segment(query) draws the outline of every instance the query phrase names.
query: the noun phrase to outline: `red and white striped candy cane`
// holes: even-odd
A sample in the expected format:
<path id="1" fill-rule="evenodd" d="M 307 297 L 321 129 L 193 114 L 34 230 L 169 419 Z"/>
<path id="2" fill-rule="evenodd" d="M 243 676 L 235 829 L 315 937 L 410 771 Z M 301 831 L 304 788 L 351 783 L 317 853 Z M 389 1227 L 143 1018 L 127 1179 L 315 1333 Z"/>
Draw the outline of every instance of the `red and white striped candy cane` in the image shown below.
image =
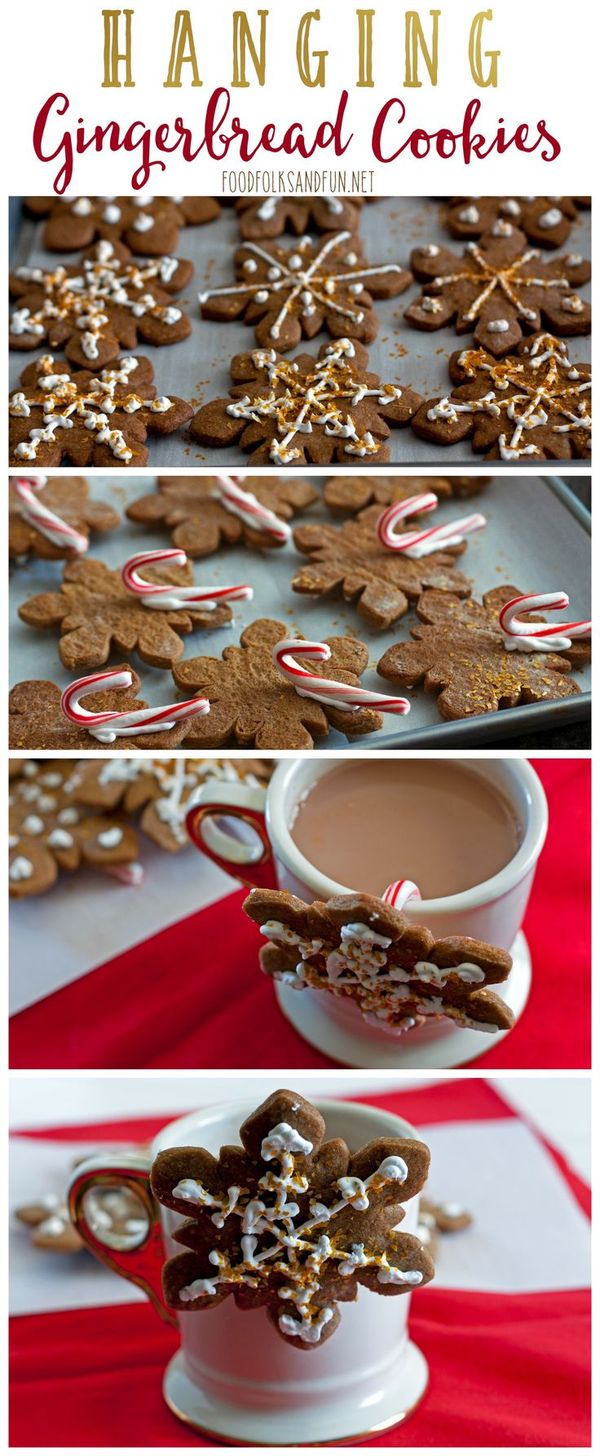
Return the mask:
<path id="1" fill-rule="evenodd" d="M 408 714 L 411 705 L 407 699 L 393 697 L 317 676 L 298 663 L 292 653 L 298 652 L 304 657 L 311 657 L 321 661 L 328 661 L 331 657 L 331 649 L 327 644 L 299 639 L 284 639 L 274 646 L 272 654 L 275 665 L 286 679 L 291 680 L 298 694 L 344 711 L 357 712 L 361 709 L 371 707 L 380 712 L 401 715 Z"/>
<path id="2" fill-rule="evenodd" d="M 218 474 L 215 479 L 215 492 L 225 509 L 238 517 L 246 524 L 272 537 L 284 544 L 291 539 L 291 528 L 272 511 L 262 505 L 252 493 L 242 488 L 234 477 L 227 474 Z"/>
<path id="3" fill-rule="evenodd" d="M 402 879 L 391 883 L 386 889 L 381 897 L 384 902 L 401 911 L 410 900 L 420 901 L 422 897 L 418 886 L 409 879 Z"/>
<path id="4" fill-rule="evenodd" d="M 569 596 L 561 591 L 542 594 L 519 595 L 504 605 L 499 614 L 498 621 L 506 650 L 542 652 L 568 650 L 574 638 L 591 635 L 592 627 L 591 619 L 559 624 L 538 623 L 522 620 L 520 611 L 531 612 L 539 610 L 565 610 L 569 605 Z"/>
<path id="5" fill-rule="evenodd" d="M 157 709 L 145 708 L 128 712 L 110 711 L 91 713 L 81 706 L 80 699 L 95 692 L 132 687 L 132 674 L 127 670 L 109 670 L 81 678 L 68 685 L 61 697 L 61 710 L 70 721 L 85 729 L 101 743 L 112 743 L 118 738 L 170 730 L 180 721 L 206 715 L 210 710 L 210 703 L 206 699 L 196 698 Z"/>
<path id="6" fill-rule="evenodd" d="M 48 482 L 45 476 L 34 478 L 13 478 L 14 489 L 21 503 L 21 514 L 24 520 L 34 527 L 39 533 L 55 545 L 76 553 L 85 553 L 90 545 L 87 537 L 77 531 L 48 508 L 37 497 L 36 492 L 42 491 Z"/>
<path id="7" fill-rule="evenodd" d="M 189 585 L 175 586 L 171 583 L 167 584 L 150 583 L 138 575 L 140 568 L 165 561 L 184 566 L 188 559 L 184 551 L 176 549 L 165 549 L 139 553 L 129 559 L 122 569 L 122 580 L 127 589 L 141 598 L 144 605 L 156 609 L 169 610 L 190 609 L 195 605 L 207 611 L 215 610 L 220 602 L 232 600 L 248 600 L 253 598 L 253 588 L 247 585 L 236 585 L 210 589 Z"/>
<path id="8" fill-rule="evenodd" d="M 416 529 L 397 535 L 395 528 L 399 522 L 411 515 L 436 510 L 438 503 L 438 497 L 432 493 L 425 493 L 391 504 L 377 521 L 377 533 L 380 543 L 388 549 L 401 552 L 415 560 L 444 548 L 461 544 L 465 536 L 486 526 L 486 518 L 478 512 L 452 522 L 423 530 Z"/>

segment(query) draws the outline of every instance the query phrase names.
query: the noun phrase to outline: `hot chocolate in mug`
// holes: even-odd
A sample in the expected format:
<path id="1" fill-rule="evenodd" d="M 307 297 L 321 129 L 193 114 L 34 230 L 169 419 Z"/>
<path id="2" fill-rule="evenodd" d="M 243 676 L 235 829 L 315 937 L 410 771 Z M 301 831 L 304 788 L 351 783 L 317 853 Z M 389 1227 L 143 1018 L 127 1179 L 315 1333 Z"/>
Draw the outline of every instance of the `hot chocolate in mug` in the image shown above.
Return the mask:
<path id="1" fill-rule="evenodd" d="M 427 1361 L 408 1336 L 409 1292 L 397 1298 L 384 1298 L 361 1286 L 355 1303 L 342 1303 L 340 1323 L 333 1336 L 317 1349 L 301 1350 L 282 1339 L 262 1308 L 241 1311 L 230 1298 L 211 1309 L 174 1315 L 163 1303 L 160 1272 L 165 1258 L 182 1251 L 170 1236 L 182 1216 L 155 1204 L 148 1178 L 154 1157 L 164 1149 L 183 1146 L 204 1147 L 217 1156 L 221 1145 L 239 1144 L 239 1128 L 252 1109 L 246 1104 L 226 1104 L 187 1115 L 165 1126 L 156 1137 L 147 1158 L 139 1154 L 95 1156 L 75 1169 L 68 1194 L 71 1216 L 87 1245 L 110 1269 L 141 1287 L 164 1318 L 179 1328 L 181 1346 L 168 1365 L 163 1382 L 164 1397 L 171 1410 L 187 1424 L 235 1444 L 296 1445 L 356 1440 L 397 1424 L 413 1410 L 427 1388 Z M 343 1137 L 352 1152 L 376 1137 L 415 1138 L 415 1129 L 396 1115 L 364 1105 L 333 1100 L 315 1104 L 326 1122 L 326 1137 Z M 94 1223 L 92 1206 L 100 1191 L 124 1187 L 139 1200 L 141 1217 L 133 1221 L 131 1238 L 112 1237 Z M 419 1201 L 416 1196 L 404 1205 L 403 1232 L 416 1233 Z"/>
<path id="2" fill-rule="evenodd" d="M 437 938 L 465 935 L 508 950 L 514 959 L 510 979 L 495 988 L 518 1018 L 526 1002 L 531 978 L 531 962 L 522 926 L 536 868 L 547 832 L 548 809 L 543 787 L 531 764 L 520 759 L 444 759 L 444 773 L 468 774 L 489 798 L 495 794 L 515 824 L 514 852 L 490 877 L 457 892 L 407 903 L 404 912 L 410 920 L 427 926 Z M 364 890 L 365 883 L 343 884 L 330 877 L 300 849 L 293 835 L 294 821 L 307 797 L 326 775 L 336 774 L 337 761 L 330 758 L 299 758 L 280 761 L 266 790 L 238 783 L 207 783 L 201 787 L 187 817 L 188 833 L 198 849 L 246 886 L 287 889 L 306 902 Z M 275 981 L 275 994 L 285 1015 L 309 1042 L 344 1065 L 367 1067 L 454 1067 L 490 1048 L 490 1034 L 440 1019 L 398 1036 L 367 1022 L 352 999 L 309 988 L 300 991 Z M 405 864 L 389 878 L 415 878 Z M 238 826 L 227 826 L 232 817 Z M 424 760 L 413 760 L 419 768 Z"/>

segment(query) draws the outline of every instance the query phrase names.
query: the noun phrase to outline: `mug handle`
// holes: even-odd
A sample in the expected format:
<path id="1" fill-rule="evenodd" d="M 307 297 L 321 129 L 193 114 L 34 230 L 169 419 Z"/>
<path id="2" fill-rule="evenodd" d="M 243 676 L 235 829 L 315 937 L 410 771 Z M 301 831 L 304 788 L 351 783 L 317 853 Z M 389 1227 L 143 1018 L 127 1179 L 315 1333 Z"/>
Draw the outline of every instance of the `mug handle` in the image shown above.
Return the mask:
<path id="1" fill-rule="evenodd" d="M 277 888 L 277 880 L 275 864 L 265 818 L 266 790 L 241 783 L 207 783 L 200 787 L 186 816 L 187 833 L 195 847 L 223 870 L 248 888 Z M 235 819 L 253 831 L 254 843 L 245 842 L 216 821 L 225 817 Z"/>
<path id="2" fill-rule="evenodd" d="M 93 1254 L 113 1272 L 128 1280 L 143 1290 L 163 1320 L 172 1325 L 177 1325 L 176 1315 L 165 1305 L 162 1291 L 161 1272 L 165 1255 L 158 1207 L 150 1188 L 150 1163 L 142 1154 L 133 1153 L 124 1156 L 123 1161 L 109 1156 L 96 1155 L 87 1159 L 75 1169 L 68 1186 L 68 1204 L 70 1217 L 80 1236 Z M 126 1189 L 135 1196 L 147 1218 L 147 1225 L 132 1248 L 118 1249 L 109 1246 L 90 1225 L 86 1213 L 86 1195 L 92 1188 L 105 1189 Z"/>

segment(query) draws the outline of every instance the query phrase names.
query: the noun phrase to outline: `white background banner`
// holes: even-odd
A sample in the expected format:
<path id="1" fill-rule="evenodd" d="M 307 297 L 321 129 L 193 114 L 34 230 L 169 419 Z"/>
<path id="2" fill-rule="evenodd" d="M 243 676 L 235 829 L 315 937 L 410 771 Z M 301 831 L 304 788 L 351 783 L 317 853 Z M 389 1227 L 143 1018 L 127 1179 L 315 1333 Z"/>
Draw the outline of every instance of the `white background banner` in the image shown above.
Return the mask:
<path id="1" fill-rule="evenodd" d="M 538 0 L 499 0 L 484 11 L 475 0 L 449 0 L 439 8 L 405 9 L 394 0 L 376 0 L 362 8 L 347 0 L 324 0 L 312 11 L 300 0 L 272 0 L 270 6 L 198 3 L 183 11 L 171 0 L 133 0 L 126 12 L 96 0 L 28 0 L 25 33 L 21 11 L 14 19 L 15 63 L 8 76 L 10 114 L 19 118 L 4 156 L 10 193 L 49 193 L 59 172 L 71 193 L 129 193 L 133 180 L 154 194 L 293 191 L 444 194 L 465 192 L 574 193 L 589 190 L 583 97 L 593 93 L 593 49 L 564 8 Z M 471 138 L 482 137 L 466 168 L 462 139 L 465 111 L 476 102 Z M 338 125 L 341 152 L 314 144 L 320 126 L 327 141 L 342 109 Z M 177 119 L 190 131 L 193 160 L 184 161 Z M 292 141 L 303 138 L 305 152 L 282 150 L 286 129 L 293 128 Z M 509 142 L 519 130 L 523 151 L 512 142 L 501 155 L 495 140 L 500 132 Z M 382 119 L 380 162 L 372 149 L 377 117 Z M 216 106 L 211 158 L 206 138 L 212 102 Z M 110 149 L 131 127 L 133 150 Z M 539 128 L 556 139 L 561 152 L 550 162 L 556 146 L 539 142 Z M 32 138 L 38 118 L 40 152 L 53 160 L 36 160 Z M 97 150 L 93 129 L 116 125 Z M 245 40 L 245 60 L 239 45 L 235 75 L 234 34 Z M 44 105 L 55 95 L 45 128 L 39 121 Z M 243 160 L 238 133 L 247 135 L 248 161 Z M 442 157 L 437 155 L 435 133 L 441 133 Z M 116 73 L 118 89 L 102 83 Z M 580 36 L 572 59 L 568 44 Z M 143 175 L 144 144 L 150 168 Z M 418 135 L 414 156 L 408 138 Z"/>

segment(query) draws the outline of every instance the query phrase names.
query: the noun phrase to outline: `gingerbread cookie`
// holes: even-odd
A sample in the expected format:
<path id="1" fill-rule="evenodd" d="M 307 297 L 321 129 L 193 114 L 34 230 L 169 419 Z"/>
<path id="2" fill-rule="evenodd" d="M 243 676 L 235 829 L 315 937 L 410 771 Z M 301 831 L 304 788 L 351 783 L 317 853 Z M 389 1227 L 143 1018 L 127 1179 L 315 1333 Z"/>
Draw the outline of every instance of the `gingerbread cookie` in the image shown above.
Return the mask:
<path id="1" fill-rule="evenodd" d="M 318 358 L 303 354 L 289 360 L 280 357 L 274 350 L 260 350 L 234 356 L 231 366 L 232 386 L 229 399 L 218 399 L 203 406 L 195 415 L 189 431 L 200 444 L 219 448 L 239 445 L 240 451 L 249 452 L 252 463 L 283 465 L 330 465 L 334 460 L 348 465 L 357 456 L 365 463 L 385 462 L 390 456 L 382 444 L 389 436 L 391 427 L 407 426 L 423 400 L 410 387 L 381 382 L 376 374 L 368 370 L 368 355 L 362 344 L 344 337 L 321 348 Z"/>
<path id="2" fill-rule="evenodd" d="M 34 507 L 28 507 L 18 495 L 13 481 L 9 479 L 9 556 L 11 560 L 23 561 L 32 556 L 47 560 L 69 558 L 73 553 L 70 533 L 57 532 L 45 519 L 44 508 L 60 518 L 82 541 L 89 540 L 92 533 L 102 533 L 116 528 L 120 523 L 119 513 L 105 502 L 90 499 L 88 483 L 82 477 L 57 477 L 47 480 L 40 491 L 39 497 L 43 510 L 37 514 Z"/>
<path id="3" fill-rule="evenodd" d="M 326 481 L 323 492 L 323 500 L 333 515 L 355 515 L 373 503 L 386 507 L 393 503 L 430 491 L 442 499 L 458 498 L 474 496 L 490 482 L 491 476 L 422 477 L 418 476 L 360 476 L 336 475 Z"/>
<path id="4" fill-rule="evenodd" d="M 428 245 L 415 249 L 411 255 L 411 266 L 423 289 L 421 297 L 414 300 L 404 314 L 406 321 L 419 330 L 432 332 L 454 321 L 457 334 L 473 332 L 475 342 L 497 358 L 513 351 L 524 335 L 538 332 L 542 325 L 563 336 L 590 333 L 592 307 L 574 291 L 588 281 L 591 275 L 591 264 L 575 254 L 542 260 L 540 250 L 529 247 L 525 234 L 508 222 L 499 221 L 479 242 L 469 242 L 461 256 L 446 248 Z"/>
<path id="5" fill-rule="evenodd" d="M 183 652 L 182 636 L 199 629 L 216 629 L 232 621 L 232 610 L 226 603 L 218 603 L 212 608 L 197 606 L 181 609 L 149 610 L 143 598 L 127 590 L 119 570 L 112 570 L 103 563 L 86 557 L 68 562 L 64 568 L 62 585 L 58 591 L 46 592 L 27 599 L 19 608 L 19 617 L 30 626 L 40 629 L 55 627 L 60 630 L 59 655 L 64 667 L 74 673 L 106 664 L 113 650 L 129 654 L 136 650 L 142 660 L 153 667 L 169 668 Z M 147 581 L 176 586 L 193 584 L 193 569 L 189 563 L 182 567 L 163 564 L 143 568 Z"/>
<path id="6" fill-rule="evenodd" d="M 473 1216 L 458 1203 L 450 1202 L 436 1204 L 422 1195 L 419 1202 L 419 1215 L 417 1229 L 417 1234 L 423 1245 L 428 1251 L 432 1259 L 436 1259 L 441 1235 L 465 1230 L 473 1224 Z"/>
<path id="7" fill-rule="evenodd" d="M 186 1218 L 174 1231 L 173 1239 L 187 1251 L 168 1260 L 163 1269 L 163 1290 L 168 1306 L 183 1311 L 211 1309 L 231 1294 L 240 1311 L 263 1306 L 279 1335 L 300 1350 L 315 1349 L 333 1335 L 341 1319 L 338 1303 L 356 1300 L 360 1285 L 382 1295 L 400 1294 L 425 1284 L 434 1276 L 433 1262 L 416 1237 L 396 1230 L 404 1215 L 403 1204 L 419 1192 L 426 1179 L 429 1165 L 428 1147 L 414 1138 L 379 1137 L 351 1154 L 342 1138 L 326 1140 L 326 1124 L 318 1111 L 297 1093 L 281 1090 L 268 1097 L 240 1127 L 241 1146 L 224 1147 L 217 1158 L 203 1148 L 187 1147 L 163 1150 L 154 1161 L 151 1176 L 152 1190 L 161 1204 Z"/>
<path id="8" fill-rule="evenodd" d="M 247 243 L 237 249 L 234 259 L 236 283 L 230 286 L 208 288 L 199 295 L 202 317 L 225 322 L 241 318 L 254 328 L 256 341 L 260 346 L 276 348 L 281 354 L 297 346 L 303 338 L 311 339 L 325 327 L 333 338 L 347 336 L 369 344 L 378 333 L 378 319 L 373 306 L 374 299 L 392 298 L 403 292 L 411 283 L 411 274 L 398 264 L 368 265 L 357 241 L 348 231 L 331 234 L 316 241 L 309 236 L 301 237 L 294 247 Z"/>
<path id="9" fill-rule="evenodd" d="M 192 417 L 194 409 L 179 397 L 156 397 L 152 364 L 146 357 L 123 357 L 96 375 L 90 370 L 75 371 L 50 355 L 44 355 L 26 367 L 21 376 L 21 388 L 12 394 L 9 401 L 9 460 L 11 465 L 59 466 L 64 463 L 83 468 L 91 465 L 100 468 L 147 464 L 148 452 L 145 443 L 148 434 L 171 434 Z"/>
<path id="10" fill-rule="evenodd" d="M 268 975 L 300 990 L 310 987 L 339 997 L 350 997 L 368 1022 L 399 1035 L 412 1029 L 425 1018 L 448 1018 L 460 1026 L 488 1032 L 509 1029 L 514 1023 L 513 1012 L 488 986 L 505 982 L 513 965 L 509 953 L 468 937 L 453 937 L 437 940 L 426 927 L 412 924 L 403 913 L 373 895 L 357 894 L 336 896 L 325 903 L 306 904 L 287 891 L 252 890 L 242 906 L 270 943 L 260 951 L 260 965 Z"/>
<path id="11" fill-rule="evenodd" d="M 259 240 L 277 238 L 287 230 L 299 236 L 308 232 L 311 228 L 320 233 L 327 233 L 339 229 L 356 232 L 360 223 L 360 212 L 364 200 L 360 198 L 324 197 L 304 197 L 299 195 L 239 198 L 234 202 L 239 219 L 241 237 L 245 240 Z"/>
<path id="12" fill-rule="evenodd" d="M 134 196 L 110 197 L 26 198 L 26 208 L 37 217 L 48 216 L 42 237 L 43 246 L 50 251 L 72 251 L 88 247 L 99 238 L 114 242 L 122 241 L 134 252 L 155 256 L 175 252 L 179 244 L 180 229 L 184 226 L 208 223 L 218 217 L 221 208 L 216 198 L 168 197 L 154 197 L 141 193 Z"/>
<path id="13" fill-rule="evenodd" d="M 125 760 L 116 757 L 104 762 L 77 765 L 75 793 L 77 803 L 111 809 L 118 806 L 123 813 L 132 814 L 142 809 L 140 828 L 160 848 L 175 854 L 189 844 L 185 818 L 194 794 L 205 782 L 242 782 L 255 788 L 268 783 L 273 767 L 271 760 L 247 758 L 241 759 L 151 759 Z"/>
<path id="14" fill-rule="evenodd" d="M 316 597 L 330 597 L 341 592 L 346 602 L 355 602 L 358 610 L 372 629 L 381 630 L 388 628 L 408 611 L 410 604 L 416 602 L 427 585 L 462 596 L 469 596 L 471 588 L 469 581 L 454 565 L 454 558 L 465 550 L 464 544 L 436 552 L 419 560 L 412 560 L 401 552 L 389 550 L 379 542 L 377 524 L 381 516 L 381 506 L 373 505 L 339 527 L 326 524 L 301 525 L 294 530 L 294 545 L 311 560 L 295 573 L 291 585 L 295 592 Z"/>
<path id="15" fill-rule="evenodd" d="M 136 263 L 127 248 L 102 239 L 81 260 L 80 265 L 58 266 L 51 271 L 36 267 L 19 267 L 9 277 L 10 294 L 19 302 L 9 318 L 9 347 L 22 350 L 36 349 L 46 341 L 52 350 L 63 348 L 68 361 L 78 368 L 102 368 L 117 358 L 121 347 L 135 350 L 140 339 L 154 346 L 173 344 L 187 338 L 191 331 L 191 320 L 180 308 L 173 305 L 172 296 L 186 286 L 193 274 L 193 264 L 167 256 Z"/>
<path id="16" fill-rule="evenodd" d="M 24 765 L 23 776 L 11 788 L 9 799 L 9 890 L 12 897 L 20 898 L 44 892 L 54 884 L 60 870 L 74 871 L 84 864 L 100 867 L 129 864 L 137 861 L 138 841 L 135 832 L 118 817 L 79 807 L 74 796 L 73 765 L 69 760 L 44 761 L 38 764 L 30 760 Z"/>
<path id="17" fill-rule="evenodd" d="M 590 207 L 590 198 L 560 197 L 496 197 L 453 197 L 444 212 L 444 220 L 453 236 L 459 238 L 477 238 L 491 229 L 499 222 L 507 222 L 522 229 L 530 242 L 545 248 L 557 248 L 565 242 L 577 217 L 579 207 Z"/>
<path id="18" fill-rule="evenodd" d="M 586 458 L 591 451 L 591 365 L 574 363 L 569 356 L 566 344 L 549 334 L 538 334 L 528 341 L 523 340 L 513 355 L 498 361 L 484 349 L 467 349 L 452 354 L 449 365 L 451 378 L 456 386 L 449 395 L 423 402 L 412 419 L 412 428 L 418 437 L 442 446 L 451 445 L 471 437 L 473 451 L 485 453 L 485 458 L 509 461 Z"/>
<path id="19" fill-rule="evenodd" d="M 34 1247 L 50 1252 L 71 1254 L 80 1252 L 86 1247 L 83 1240 L 71 1222 L 66 1204 L 57 1194 L 45 1194 L 35 1203 L 20 1206 L 13 1211 L 17 1220 L 31 1229 L 31 1243 Z"/>
<path id="20" fill-rule="evenodd" d="M 61 689 L 49 680 L 28 680 L 14 685 L 9 696 L 9 748 L 17 750 L 67 750 L 75 752 L 114 748 L 112 741 L 101 741 L 84 727 L 68 719 L 61 709 Z M 130 673 L 131 685 L 126 691 L 109 686 L 86 698 L 86 708 L 93 713 L 129 713 L 150 707 L 146 701 L 137 697 L 140 686 L 139 676 L 125 663 L 113 671 Z M 142 724 L 133 736 L 119 737 L 117 744 L 118 750 L 148 749 L 154 751 L 164 749 L 168 751 L 179 747 L 189 728 L 189 722 L 182 719 L 158 732 L 145 731 Z"/>
<path id="21" fill-rule="evenodd" d="M 127 506 L 126 515 L 132 520 L 150 528 L 169 527 L 173 545 L 185 551 L 190 558 L 199 558 L 213 554 L 222 546 L 241 545 L 258 549 L 271 549 L 284 546 L 285 539 L 255 527 L 228 508 L 227 502 L 211 477 L 195 478 L 174 476 L 158 478 L 154 492 L 140 497 Z M 289 480 L 273 480 L 267 477 L 246 477 L 242 485 L 270 512 L 285 523 L 318 500 L 318 493 L 309 481 Z"/>
<path id="22" fill-rule="evenodd" d="M 289 636 L 289 625 L 269 619 L 259 619 L 244 629 L 238 646 L 227 646 L 221 658 L 203 657 L 184 659 L 173 667 L 173 676 L 179 688 L 208 698 L 211 705 L 210 715 L 190 725 L 185 746 L 192 748 L 220 747 L 234 743 L 263 750 L 284 748 L 309 749 L 333 727 L 350 738 L 372 732 L 382 727 L 383 721 L 381 714 L 367 707 L 350 712 L 300 696 L 291 682 L 282 676 L 273 662 L 273 647 Z M 328 638 L 331 659 L 318 667 L 322 676 L 357 687 L 368 664 L 368 651 L 363 643 L 349 637 Z M 298 638 L 297 656 L 301 659 L 302 638 Z"/>
<path id="23" fill-rule="evenodd" d="M 42 1196 L 37 1202 L 14 1209 L 17 1220 L 33 1229 L 31 1240 L 34 1247 L 53 1253 L 74 1253 L 88 1249 L 72 1222 L 66 1204 L 58 1194 L 50 1193 Z M 86 1217 L 90 1227 L 104 1244 L 111 1235 L 113 1240 L 129 1240 L 137 1233 L 142 1234 L 147 1227 L 147 1221 L 141 1214 L 139 1199 L 126 1188 L 97 1187 L 91 1190 L 86 1201 Z"/>
<path id="24" fill-rule="evenodd" d="M 471 599 L 467 601 L 436 591 L 427 591 L 416 605 L 421 624 L 410 628 L 413 642 L 401 642 L 388 649 L 376 668 L 381 676 L 403 688 L 420 686 L 437 695 L 437 708 L 444 719 L 455 720 L 525 704 L 565 698 L 579 693 L 579 687 L 568 674 L 589 659 L 589 647 L 584 642 L 574 642 L 570 650 L 560 654 L 508 652 L 498 622 L 499 612 L 506 603 L 520 595 L 518 588 L 506 584 L 485 593 L 481 603 Z M 543 621 L 539 616 L 530 620 Z"/>

